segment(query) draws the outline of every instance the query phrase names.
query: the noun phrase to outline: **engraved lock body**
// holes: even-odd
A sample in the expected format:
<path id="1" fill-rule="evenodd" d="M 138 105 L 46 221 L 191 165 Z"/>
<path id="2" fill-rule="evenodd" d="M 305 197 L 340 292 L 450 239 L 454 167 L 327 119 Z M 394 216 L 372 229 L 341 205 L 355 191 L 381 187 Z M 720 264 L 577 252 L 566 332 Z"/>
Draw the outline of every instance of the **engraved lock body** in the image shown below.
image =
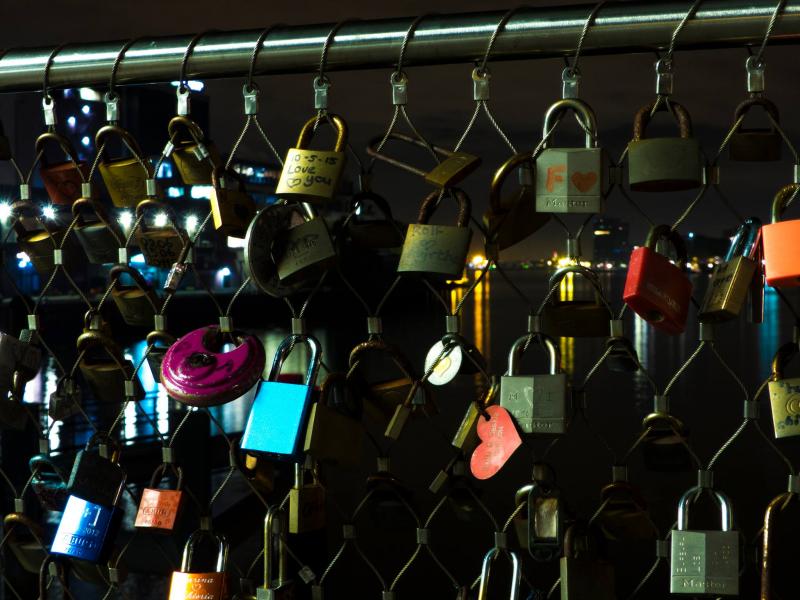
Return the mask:
<path id="1" fill-rule="evenodd" d="M 785 367 L 799 352 L 797 342 L 790 342 L 780 347 L 772 359 L 772 373 L 768 384 L 775 437 L 780 438 L 800 435 L 800 377 L 784 378 Z"/>
<path id="2" fill-rule="evenodd" d="M 780 160 L 783 141 L 781 136 L 774 124 L 767 128 L 746 128 L 741 123 L 729 140 L 729 158 L 733 161 L 756 161 L 763 162 Z M 734 122 L 738 122 L 755 106 L 760 106 L 776 125 L 780 122 L 779 110 L 773 102 L 762 96 L 747 99 L 737 106 L 734 116 Z"/>
<path id="3" fill-rule="evenodd" d="M 701 489 L 696 487 L 687 491 L 680 500 L 678 510 L 678 530 L 672 530 L 670 560 L 670 593 L 677 594 L 721 596 L 737 596 L 739 592 L 739 533 L 732 529 L 733 517 L 729 500 L 722 492 L 710 490 L 720 507 L 722 524 L 721 531 L 695 530 L 688 530 L 689 505 Z"/>
<path id="4" fill-rule="evenodd" d="M 210 201 L 213 223 L 215 230 L 222 235 L 238 238 L 244 238 L 249 224 L 256 212 L 255 202 L 246 191 L 241 176 L 233 170 L 225 170 L 222 165 L 217 165 L 212 172 L 212 189 L 210 195 Z"/>
<path id="5" fill-rule="evenodd" d="M 176 489 L 162 489 L 157 487 L 160 481 L 166 472 L 167 464 L 161 464 L 154 472 L 148 487 L 144 487 L 133 527 L 154 532 L 169 534 L 173 532 L 183 504 L 183 493 L 182 489 L 183 473 L 181 467 L 176 467 L 177 477 Z"/>
<path id="6" fill-rule="evenodd" d="M 188 539 L 184 548 L 180 571 L 173 572 L 170 583 L 169 600 L 193 600 L 197 599 L 210 600 L 224 600 L 227 596 L 226 575 L 225 571 L 229 552 L 228 543 L 222 535 L 201 529 L 194 532 Z M 213 571 L 198 571 L 193 561 L 195 548 L 204 537 L 209 537 L 217 545 L 217 554 L 216 565 Z"/>
<path id="7" fill-rule="evenodd" d="M 74 228 L 75 235 L 90 263 L 95 264 L 109 264 L 118 262 L 118 249 L 125 246 L 126 237 L 115 220 L 109 217 L 102 205 L 98 202 L 88 198 L 80 198 L 72 204 L 72 212 L 74 217 L 80 217 Z M 91 220 L 84 218 L 87 212 L 93 213 L 96 217 Z"/>
<path id="8" fill-rule="evenodd" d="M 254 336 L 240 332 L 223 333 L 218 326 L 211 325 L 190 332 L 169 347 L 164 356 L 161 369 L 161 381 L 170 396 L 186 405 L 203 407 L 220 405 L 235 400 L 251 390 L 259 379 L 265 365 L 265 354 L 261 342 Z M 232 340 L 237 346 L 227 352 L 223 350 L 224 344 Z"/>
<path id="9" fill-rule="evenodd" d="M 287 564 L 288 560 L 285 536 L 287 526 L 285 513 L 279 506 L 273 506 L 268 509 L 264 524 L 264 540 L 263 585 L 256 589 L 256 600 L 293 600 L 295 596 L 295 589 L 294 582 L 287 578 Z"/>
<path id="10" fill-rule="evenodd" d="M 40 168 L 40 175 L 52 204 L 69 206 L 81 196 L 81 186 L 84 181 L 89 181 L 89 166 L 86 162 L 79 159 L 77 153 L 71 143 L 66 137 L 54 132 L 45 132 L 36 139 L 35 152 L 37 156 L 41 153 Z M 47 145 L 58 145 L 67 157 L 66 161 L 55 163 L 48 162 L 45 157 L 45 149 Z"/>
<path id="11" fill-rule="evenodd" d="M 685 273 L 685 267 L 687 260 L 685 244 L 679 234 L 665 224 L 651 228 L 644 246 L 634 249 L 630 258 L 623 296 L 624 301 L 631 309 L 657 329 L 672 335 L 678 335 L 684 331 L 691 297 L 692 285 Z M 673 264 L 667 257 L 656 252 L 656 244 L 661 237 L 667 239 L 675 250 L 677 257 L 677 265 Z"/>
<path id="12" fill-rule="evenodd" d="M 560 351 L 556 342 L 544 333 L 519 337 L 513 344 L 509 353 L 508 372 L 501 378 L 500 389 L 500 405 L 510 413 L 523 433 L 554 434 L 565 433 L 569 420 L 568 391 L 567 375 L 560 369 Z M 520 375 L 518 366 L 527 345 L 535 342 L 542 345 L 548 353 L 550 369 L 548 374 Z"/>
<path id="13" fill-rule="evenodd" d="M 78 352 L 83 354 L 79 364 L 80 372 L 87 383 L 94 398 L 99 402 L 105 404 L 119 404 L 125 400 L 125 381 L 131 379 L 134 369 L 130 360 L 126 359 L 122 350 L 118 344 L 103 332 L 94 330 L 84 330 L 77 340 L 77 346 Z M 135 397 L 138 401 L 144 397 L 144 392 L 137 376 L 134 379 Z"/>
<path id="14" fill-rule="evenodd" d="M 691 119 L 687 110 L 675 101 L 658 103 L 656 111 L 669 110 L 676 118 L 679 128 L 679 137 L 668 137 L 646 138 L 646 130 L 654 108 L 652 104 L 642 107 L 635 116 L 633 130 L 633 138 L 628 147 L 628 171 L 630 188 L 635 191 L 652 192 L 664 192 L 685 190 L 699 187 L 703 180 L 703 162 L 699 141 L 693 137 Z"/>
<path id="15" fill-rule="evenodd" d="M 45 544 L 46 534 L 43 528 L 35 521 L 23 513 L 13 512 L 5 515 L 3 522 L 3 530 L 8 537 L 7 544 L 22 568 L 29 573 L 39 573 L 40 568 L 47 555 Z"/>
<path id="16" fill-rule="evenodd" d="M 537 212 L 590 214 L 603 212 L 604 207 L 604 194 L 607 166 L 607 156 L 603 149 L 597 146 L 597 130 L 595 114 L 589 105 L 578 99 L 570 98 L 559 100 L 548 109 L 544 122 L 543 138 L 545 139 L 542 150 L 536 160 L 536 208 Z M 585 148 L 552 148 L 546 139 L 555 126 L 556 120 L 569 110 L 573 111 L 585 131 Z"/>
<path id="17" fill-rule="evenodd" d="M 688 470 L 691 466 L 691 457 L 686 446 L 686 439 L 688 435 L 688 430 L 684 424 L 674 416 L 663 413 L 651 413 L 643 420 L 643 427 L 646 432 L 642 446 L 642 450 L 645 467 L 649 470 L 659 472 L 675 472 Z"/>
<path id="18" fill-rule="evenodd" d="M 107 125 L 99 129 L 95 137 L 95 147 L 101 150 L 100 160 L 98 164 L 98 168 L 114 206 L 118 208 L 135 208 L 138 203 L 147 196 L 146 181 L 153 176 L 148 159 L 144 154 L 135 138 L 126 130 L 116 125 Z M 130 152 L 132 156 L 126 157 L 109 158 L 108 146 L 113 138 L 118 138 Z"/>
<path id="19" fill-rule="evenodd" d="M 43 509 L 63 513 L 69 494 L 67 487 L 67 477 L 65 469 L 53 458 L 45 454 L 38 454 L 31 457 L 28 464 L 31 472 L 31 487 Z"/>
<path id="20" fill-rule="evenodd" d="M 564 554 L 560 560 L 560 584 L 561 600 L 616 600 L 613 563 L 601 559 L 597 547 L 598 543 L 589 527 L 579 522 L 572 525 L 567 529 L 564 539 Z"/>
<path id="21" fill-rule="evenodd" d="M 137 220 L 142 219 L 135 233 L 136 241 L 141 250 L 147 265 L 162 268 L 171 268 L 178 259 L 185 245 L 189 240 L 186 231 L 176 226 L 176 219 L 174 211 L 169 206 L 154 199 L 144 199 L 136 207 Z M 164 225 L 154 224 L 147 224 L 143 216 L 146 211 L 160 211 L 156 216 L 157 223 L 161 213 L 165 215 L 167 221 Z"/>
<path id="22" fill-rule="evenodd" d="M 489 600 L 489 582 L 491 566 L 496 557 L 502 552 L 499 548 L 494 547 L 484 556 L 479 583 L 478 596 L 478 600 Z M 521 577 L 521 573 L 519 559 L 513 551 L 506 552 L 511 562 L 510 590 L 508 598 L 511 600 L 518 600 Z"/>
<path id="23" fill-rule="evenodd" d="M 489 207 L 483 216 L 483 223 L 488 231 L 487 246 L 494 251 L 490 255 L 515 245 L 528 237 L 545 225 L 551 218 L 549 213 L 536 211 L 536 191 L 533 185 L 530 153 L 519 153 L 506 160 L 496 171 L 491 182 L 489 198 Z M 514 170 L 520 173 L 521 185 L 514 193 L 502 195 L 502 187 L 507 178 Z"/>
<path id="24" fill-rule="evenodd" d="M 295 482 L 289 493 L 289 533 L 295 534 L 321 530 L 325 527 L 326 499 L 325 489 L 320 483 L 315 469 L 306 470 L 302 464 L 295 464 Z M 311 482 L 306 481 L 306 474 L 311 475 Z"/>
<path id="25" fill-rule="evenodd" d="M 398 273 L 413 273 L 452 278 L 459 278 L 464 270 L 472 233 L 469 224 L 471 205 L 469 197 L 461 190 L 454 188 L 450 190 L 458 206 L 458 212 L 455 226 L 428 224 L 436 208 L 441 193 L 437 191 L 432 192 L 424 199 L 419 212 L 417 222 L 409 225 L 398 265 Z"/>
<path id="26" fill-rule="evenodd" d="M 214 166 L 222 163 L 217 147 L 210 141 L 206 139 L 203 131 L 197 123 L 184 116 L 176 116 L 171 119 L 168 125 L 168 134 L 173 147 L 170 155 L 181 178 L 186 185 L 210 185 Z"/>
<path id="27" fill-rule="evenodd" d="M 147 327 L 152 325 L 155 314 L 160 310 L 160 302 L 151 287 L 138 270 L 127 265 L 117 264 L 109 271 L 112 284 L 111 291 L 111 296 L 126 324 L 133 327 Z M 123 275 L 131 279 L 134 285 L 126 285 L 121 282 Z"/>
<path id="28" fill-rule="evenodd" d="M 320 216 L 309 218 L 297 207 L 287 229 L 281 231 L 276 235 L 272 248 L 272 255 L 277 268 L 278 276 L 282 284 L 291 284 L 317 277 L 325 270 L 334 264 L 336 259 L 336 251 L 325 220 Z"/>
<path id="29" fill-rule="evenodd" d="M 318 400 L 311 405 L 303 450 L 317 460 L 354 465 L 359 464 L 362 456 L 362 444 L 364 432 L 360 421 L 342 412 L 332 405 L 331 400 L 337 391 L 344 395 L 348 394 L 346 374 L 342 373 L 330 373 L 322 384 Z"/>
<path id="30" fill-rule="evenodd" d="M 753 279 L 762 277 L 759 266 L 761 222 L 756 218 L 749 218 L 738 228 L 723 262 L 715 266 L 699 312 L 699 319 L 703 322 L 723 322 L 737 317 L 742 309 L 753 284 Z"/>
<path id="31" fill-rule="evenodd" d="M 542 330 L 554 337 L 606 337 L 609 333 L 609 323 L 613 316 L 595 272 L 586 267 L 577 264 L 560 268 L 551 276 L 547 290 L 558 287 L 544 307 L 542 315 Z M 577 282 L 578 275 L 591 285 L 595 300 L 576 300 L 571 298 Z"/>
<path id="32" fill-rule="evenodd" d="M 800 227 L 800 220 L 781 220 L 785 209 L 800 189 L 800 184 L 792 183 L 781 188 L 774 198 L 772 206 L 772 223 L 762 226 L 762 232 L 765 274 L 767 284 L 774 287 L 795 287 L 800 286 Z"/>
<path id="33" fill-rule="evenodd" d="M 312 393 L 321 359 L 321 349 L 318 340 L 310 335 L 291 335 L 284 339 L 277 349 L 267 381 L 260 382 L 243 435 L 241 442 L 242 449 L 249 452 L 261 453 L 280 460 L 290 460 L 298 462 L 302 457 L 308 413 L 311 407 Z M 296 344 L 306 344 L 309 350 L 309 363 L 304 382 L 300 384 L 282 382 L 278 380 L 282 365 Z"/>
<path id="34" fill-rule="evenodd" d="M 353 216 L 348 221 L 344 230 L 347 243 L 358 253 L 363 250 L 381 250 L 401 248 L 408 225 L 395 220 L 388 202 L 381 196 L 371 191 L 361 191 L 353 196 L 351 203 L 351 212 Z M 374 210 L 378 212 L 377 218 L 364 218 L 372 215 Z"/>
<path id="35" fill-rule="evenodd" d="M 344 119 L 334 114 L 328 114 L 323 118 L 315 116 L 307 121 L 302 128 L 295 147 L 288 150 L 275 193 L 280 197 L 316 203 L 323 203 L 331 200 L 335 196 L 345 163 L 345 151 L 348 135 L 348 128 Z M 309 146 L 317 126 L 328 123 L 336 130 L 336 140 L 333 150 L 312 150 Z"/>

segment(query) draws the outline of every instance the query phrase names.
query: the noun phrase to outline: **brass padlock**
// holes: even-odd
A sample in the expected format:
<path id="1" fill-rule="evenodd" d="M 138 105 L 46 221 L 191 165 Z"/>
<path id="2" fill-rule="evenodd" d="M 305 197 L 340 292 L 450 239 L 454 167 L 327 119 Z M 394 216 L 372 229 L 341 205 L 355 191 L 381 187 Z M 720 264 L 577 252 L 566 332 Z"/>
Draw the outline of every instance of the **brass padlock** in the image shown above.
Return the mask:
<path id="1" fill-rule="evenodd" d="M 226 570 L 229 548 L 228 544 L 224 536 L 201 529 L 194 532 L 188 539 L 184 549 L 180 571 L 173 572 L 170 584 L 169 600 L 223 600 L 227 597 Z M 195 546 L 202 536 L 209 536 L 217 543 L 217 556 L 216 565 L 213 571 L 199 572 L 194 570 L 193 561 Z"/>
<path id="2" fill-rule="evenodd" d="M 176 340 L 175 336 L 163 330 L 154 330 L 147 334 L 146 342 L 148 346 L 152 346 L 147 354 L 147 359 L 154 381 L 160 381 L 161 366 L 164 356 L 167 350 Z"/>
<path id="3" fill-rule="evenodd" d="M 11 205 L 12 216 L 16 218 L 13 228 L 20 251 L 26 254 L 40 277 L 47 278 L 56 267 L 54 251 L 61 248 L 61 263 L 65 270 L 72 272 L 81 265 L 81 250 L 74 236 L 67 236 L 68 229 L 58 226 L 54 227 L 38 217 L 40 211 L 30 201 L 17 201 Z"/>
<path id="4" fill-rule="evenodd" d="M 350 206 L 350 217 L 346 220 L 343 231 L 346 243 L 352 245 L 355 251 L 401 248 L 408 225 L 394 219 L 389 203 L 381 196 L 371 191 L 361 191 L 353 196 Z M 373 219 L 363 218 L 369 207 L 375 207 L 379 214 L 379 218 Z"/>
<path id="5" fill-rule="evenodd" d="M 591 529 L 586 525 L 580 522 L 572 525 L 567 529 L 564 540 L 564 555 L 560 560 L 560 575 L 561 579 L 560 588 L 562 600 L 615 600 L 614 569 L 611 563 L 600 558 L 596 541 L 593 537 Z"/>
<path id="6" fill-rule="evenodd" d="M 388 136 L 381 136 L 374 138 L 370 143 L 367 149 L 367 154 L 382 161 L 424 178 L 426 182 L 439 188 L 451 187 L 456 185 L 479 167 L 481 163 L 481 158 L 462 152 L 454 152 L 427 142 L 416 137 L 392 131 Z M 438 165 L 428 172 L 381 153 L 378 148 L 385 137 L 389 140 L 399 141 L 425 149 L 445 159 L 440 162 L 436 158 Z"/>
<path id="7" fill-rule="evenodd" d="M 170 155 L 185 185 L 210 185 L 214 167 L 222 163 L 219 153 L 215 145 L 209 140 L 205 140 L 205 135 L 199 125 L 187 117 L 183 116 L 176 116 L 171 119 L 168 125 L 168 131 L 171 147 Z M 189 138 L 179 138 L 181 131 L 187 133 Z"/>
<path id="8" fill-rule="evenodd" d="M 189 241 L 186 231 L 176 225 L 175 213 L 168 205 L 153 199 L 145 199 L 138 204 L 136 208 L 137 221 L 141 218 L 145 211 L 158 210 L 166 216 L 167 224 L 161 226 L 147 225 L 143 217 L 135 234 L 137 242 L 148 265 L 161 268 L 171 268 L 178 259 L 184 247 Z"/>
<path id="9" fill-rule="evenodd" d="M 294 534 L 320 530 L 325 527 L 326 499 L 325 489 L 320 483 L 315 469 L 306 470 L 302 464 L 295 464 L 295 482 L 289 493 L 289 532 Z M 312 477 L 312 483 L 306 483 L 305 477 L 308 472 Z"/>
<path id="10" fill-rule="evenodd" d="M 540 212 L 589 214 L 602 212 L 604 207 L 606 180 L 608 161 L 605 151 L 598 147 L 596 119 L 593 111 L 589 105 L 582 101 L 574 98 L 560 99 L 547 110 L 544 123 L 542 151 L 536 159 L 536 210 Z M 573 111 L 585 130 L 585 148 L 549 148 L 548 137 L 552 135 L 557 120 L 568 110 Z"/>
<path id="11" fill-rule="evenodd" d="M 345 151 L 348 135 L 348 128 L 346 122 L 340 116 L 330 113 L 322 117 L 314 116 L 305 123 L 301 130 L 295 147 L 288 150 L 275 193 L 278 197 L 320 203 L 332 200 L 336 193 L 345 166 Z M 323 124 L 330 124 L 336 131 L 336 139 L 333 150 L 313 150 L 308 147 L 318 126 Z"/>
<path id="12" fill-rule="evenodd" d="M 160 302 L 150 285 L 144 279 L 138 270 L 127 265 L 117 264 L 110 270 L 111 286 L 111 296 L 118 308 L 123 319 L 127 325 L 135 327 L 147 327 L 152 326 L 154 317 L 160 310 Z M 121 275 L 126 275 L 132 279 L 134 285 L 124 285 L 119 282 Z"/>
<path id="13" fill-rule="evenodd" d="M 360 421 L 344 414 L 331 405 L 331 400 L 337 389 L 346 393 L 347 379 L 345 373 L 330 373 L 322 383 L 318 401 L 312 405 L 309 415 L 304 446 L 304 451 L 316 460 L 331 461 L 354 465 L 359 464 L 362 456 L 362 443 L 364 432 Z"/>
<path id="14" fill-rule="evenodd" d="M 494 403 L 499 392 L 499 381 L 494 377 L 492 381 L 487 385 L 485 390 L 481 396 L 470 403 L 464 416 L 451 442 L 452 445 L 460 450 L 466 455 L 470 455 L 477 445 L 479 441 L 477 433 L 477 425 L 479 417 L 482 415 L 486 418 L 486 408 Z"/>
<path id="15" fill-rule="evenodd" d="M 775 437 L 780 438 L 800 435 L 800 378 L 785 378 L 784 374 L 787 365 L 800 351 L 796 342 L 790 342 L 781 346 L 773 357 L 772 364 L 772 373 L 768 384 Z"/>
<path id="16" fill-rule="evenodd" d="M 542 329 L 549 335 L 556 337 L 605 337 L 609 335 L 610 324 L 613 314 L 604 294 L 596 273 L 592 269 L 576 264 L 558 269 L 551 277 L 548 284 L 548 291 L 558 286 L 555 292 L 551 294 L 549 302 L 545 304 L 542 316 Z M 573 291 L 576 286 L 576 275 L 579 275 L 592 286 L 595 300 L 572 300 Z"/>
<path id="17" fill-rule="evenodd" d="M 744 128 L 741 123 L 729 140 L 729 159 L 735 161 L 780 161 L 783 140 L 779 132 L 774 125 L 768 128 Z M 734 116 L 734 122 L 738 122 L 743 117 L 755 106 L 761 106 L 775 123 L 779 123 L 780 119 L 778 108 L 773 102 L 762 96 L 747 99 L 737 106 Z"/>
<path id="18" fill-rule="evenodd" d="M 512 156 L 497 169 L 491 182 L 489 198 L 489 207 L 482 217 L 484 225 L 487 229 L 487 247 L 495 250 L 489 255 L 496 258 L 496 253 L 512 246 L 527 238 L 546 224 L 551 218 L 549 213 L 536 211 L 536 195 L 533 182 L 525 179 L 532 179 L 531 164 L 531 154 L 523 152 Z M 516 170 L 521 174 L 521 185 L 514 193 L 504 196 L 500 193 L 508 175 Z"/>
<path id="19" fill-rule="evenodd" d="M 47 554 L 47 550 L 45 545 L 46 534 L 41 525 L 23 513 L 13 512 L 4 516 L 3 523 L 3 530 L 8 541 L 8 546 L 23 569 L 29 573 L 39 573 L 40 568 Z"/>
<path id="20" fill-rule="evenodd" d="M 49 197 L 53 204 L 69 206 L 81 196 L 82 183 L 89 181 L 90 168 L 86 162 L 79 159 L 76 151 L 69 140 L 64 136 L 54 132 L 45 132 L 36 139 L 35 154 L 40 157 L 40 175 L 44 184 Z M 45 145 L 54 143 L 58 145 L 69 160 L 56 163 L 49 163 L 45 156 Z"/>
<path id="21" fill-rule="evenodd" d="M 118 262 L 118 249 L 124 247 L 126 238 L 123 232 L 115 220 L 110 218 L 100 203 L 88 198 L 80 198 L 72 204 L 72 215 L 79 218 L 74 228 L 75 235 L 90 263 L 95 264 L 106 264 Z M 92 213 L 97 217 L 93 220 L 85 220 L 84 215 L 88 212 Z"/>
<path id="22" fill-rule="evenodd" d="M 294 600 L 294 582 L 287 577 L 287 571 L 288 553 L 285 539 L 287 526 L 285 512 L 277 505 L 273 505 L 268 510 L 264 522 L 263 585 L 257 588 L 256 593 L 257 600 Z"/>
<path id="23" fill-rule="evenodd" d="M 77 345 L 78 352 L 83 354 L 79 364 L 80 371 L 89 386 L 95 399 L 100 403 L 113 404 L 119 404 L 125 400 L 125 381 L 129 380 L 133 374 L 133 364 L 125 358 L 121 348 L 110 338 L 102 332 L 94 330 L 85 330 L 78 338 Z M 144 398 L 144 391 L 137 376 L 134 380 L 135 399 L 140 400 Z"/>
<path id="24" fill-rule="evenodd" d="M 687 110 L 675 101 L 657 103 L 656 111 L 669 110 L 677 120 L 681 137 L 645 138 L 646 128 L 650 121 L 653 104 L 643 106 L 634 118 L 633 138 L 628 146 L 628 171 L 630 188 L 635 191 L 654 192 L 664 192 L 685 190 L 699 187 L 703 181 L 703 161 L 700 145 L 697 139 L 693 137 L 691 119 Z"/>
<path id="25" fill-rule="evenodd" d="M 143 199 L 147 196 L 146 180 L 153 177 L 152 169 L 147 158 L 130 132 L 116 125 L 107 125 L 99 129 L 95 137 L 95 145 L 101 153 L 98 168 L 113 204 L 118 208 L 133 208 Z M 109 159 L 106 147 L 112 137 L 119 137 L 133 156 Z"/>
<path id="26" fill-rule="evenodd" d="M 296 207 L 294 215 L 290 221 L 289 227 L 276 235 L 273 242 L 272 255 L 280 281 L 290 285 L 299 281 L 306 281 L 319 275 L 334 263 L 337 255 L 324 218 L 317 216 L 307 219 L 300 207 Z"/>
<path id="27" fill-rule="evenodd" d="M 255 204 L 253 200 L 245 190 L 244 183 L 238 173 L 230 169 L 226 171 L 222 165 L 217 165 L 212 172 L 212 188 L 210 196 L 211 211 L 215 230 L 223 235 L 238 238 L 244 238 L 248 227 L 256 212 Z"/>
<path id="28" fill-rule="evenodd" d="M 471 205 L 469 197 L 461 189 L 451 188 L 451 192 L 458 206 L 456 226 L 438 225 L 430 225 L 429 221 L 437 207 L 440 195 L 440 191 L 433 191 L 423 200 L 418 216 L 417 223 L 410 224 L 403 246 L 398 267 L 398 273 L 414 273 L 458 279 L 465 268 L 472 233 L 469 224 Z"/>

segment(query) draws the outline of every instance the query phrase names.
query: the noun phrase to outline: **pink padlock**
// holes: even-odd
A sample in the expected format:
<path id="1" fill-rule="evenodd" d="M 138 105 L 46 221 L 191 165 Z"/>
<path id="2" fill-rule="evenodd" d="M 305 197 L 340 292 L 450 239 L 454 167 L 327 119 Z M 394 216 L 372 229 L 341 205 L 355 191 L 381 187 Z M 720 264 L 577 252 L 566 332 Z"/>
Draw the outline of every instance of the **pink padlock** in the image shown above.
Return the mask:
<path id="1" fill-rule="evenodd" d="M 161 369 L 161 381 L 170 396 L 187 405 L 204 407 L 224 404 L 241 396 L 251 389 L 260 378 L 265 366 L 265 353 L 261 342 L 254 336 L 240 332 L 223 334 L 217 326 L 212 325 L 189 332 L 169 347 L 164 356 Z M 223 345 L 230 338 L 238 345 L 227 353 L 221 351 Z"/>

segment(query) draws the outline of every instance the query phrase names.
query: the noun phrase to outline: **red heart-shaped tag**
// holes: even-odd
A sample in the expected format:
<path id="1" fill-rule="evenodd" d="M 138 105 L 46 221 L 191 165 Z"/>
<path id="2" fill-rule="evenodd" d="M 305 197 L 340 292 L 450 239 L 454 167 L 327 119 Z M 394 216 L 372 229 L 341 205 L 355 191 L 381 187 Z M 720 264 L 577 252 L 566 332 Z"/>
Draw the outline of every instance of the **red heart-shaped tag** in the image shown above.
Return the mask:
<path id="1" fill-rule="evenodd" d="M 504 465 L 522 443 L 512 418 L 506 409 L 500 406 L 492 405 L 485 410 L 490 416 L 489 420 L 480 415 L 477 426 L 477 434 L 481 441 L 472 454 L 470 464 L 472 474 L 478 479 L 485 480 L 495 475 Z"/>
<path id="2" fill-rule="evenodd" d="M 585 193 L 592 189 L 598 180 L 598 176 L 596 172 L 588 172 L 586 173 L 574 172 L 571 178 L 572 182 L 580 192 Z"/>

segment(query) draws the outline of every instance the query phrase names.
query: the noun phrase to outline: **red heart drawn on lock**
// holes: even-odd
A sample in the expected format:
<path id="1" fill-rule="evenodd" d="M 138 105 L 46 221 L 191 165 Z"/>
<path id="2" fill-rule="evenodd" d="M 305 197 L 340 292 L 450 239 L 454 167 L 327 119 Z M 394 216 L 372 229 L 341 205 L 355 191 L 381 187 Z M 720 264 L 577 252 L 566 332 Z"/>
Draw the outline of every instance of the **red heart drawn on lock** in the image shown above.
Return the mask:
<path id="1" fill-rule="evenodd" d="M 484 480 L 492 477 L 499 471 L 522 443 L 511 416 L 505 408 L 494 404 L 486 409 L 490 418 L 480 417 L 477 426 L 477 434 L 481 441 L 471 456 L 470 465 L 472 474 L 478 479 Z"/>
<path id="2" fill-rule="evenodd" d="M 592 189 L 597 182 L 598 176 L 596 172 L 588 172 L 586 173 L 574 172 L 571 177 L 571 181 L 580 192 L 585 193 Z"/>

